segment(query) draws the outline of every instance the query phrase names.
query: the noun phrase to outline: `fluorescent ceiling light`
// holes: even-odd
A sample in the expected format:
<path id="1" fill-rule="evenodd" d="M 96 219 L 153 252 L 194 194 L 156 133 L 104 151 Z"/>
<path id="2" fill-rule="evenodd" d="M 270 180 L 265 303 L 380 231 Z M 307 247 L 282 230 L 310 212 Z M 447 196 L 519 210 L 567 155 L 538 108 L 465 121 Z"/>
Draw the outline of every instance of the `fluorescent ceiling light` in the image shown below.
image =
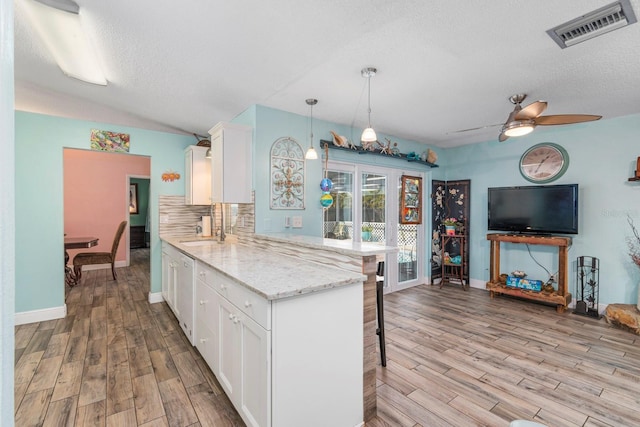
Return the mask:
<path id="1" fill-rule="evenodd" d="M 78 5 L 70 0 L 22 0 L 26 11 L 35 29 L 53 56 L 61 70 L 68 76 L 90 83 L 98 85 L 107 85 L 107 80 L 100 68 L 96 52 L 92 47 L 81 25 Z"/>

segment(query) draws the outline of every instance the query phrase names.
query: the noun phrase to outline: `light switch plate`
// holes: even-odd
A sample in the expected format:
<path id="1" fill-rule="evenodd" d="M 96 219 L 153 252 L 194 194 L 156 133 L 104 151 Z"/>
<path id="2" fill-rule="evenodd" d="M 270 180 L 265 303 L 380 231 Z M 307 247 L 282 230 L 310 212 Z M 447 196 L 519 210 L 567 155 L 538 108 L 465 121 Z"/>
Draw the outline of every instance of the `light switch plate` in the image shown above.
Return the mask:
<path id="1" fill-rule="evenodd" d="M 291 227 L 291 217 L 287 216 L 284 219 L 284 227 L 287 228 Z"/>
<path id="2" fill-rule="evenodd" d="M 293 224 L 293 228 L 302 228 L 302 216 L 293 216 L 292 219 Z"/>
<path id="3" fill-rule="evenodd" d="M 169 215 L 160 215 L 159 220 L 159 222 L 164 224 L 168 224 L 170 222 L 169 218 L 170 219 Z"/>

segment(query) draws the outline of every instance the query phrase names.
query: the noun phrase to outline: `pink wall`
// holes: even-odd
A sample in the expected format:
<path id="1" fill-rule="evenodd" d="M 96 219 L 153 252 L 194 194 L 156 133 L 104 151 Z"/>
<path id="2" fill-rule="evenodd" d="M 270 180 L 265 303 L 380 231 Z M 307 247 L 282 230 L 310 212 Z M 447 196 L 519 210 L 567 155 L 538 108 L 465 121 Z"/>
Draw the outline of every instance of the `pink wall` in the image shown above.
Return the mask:
<path id="1" fill-rule="evenodd" d="M 98 245 L 89 249 L 69 250 L 70 261 L 77 252 L 93 251 L 109 252 L 119 223 L 127 219 L 129 194 L 127 184 L 127 175 L 150 176 L 150 157 L 74 149 L 64 149 L 64 233 L 70 237 L 94 236 L 100 239 Z M 116 258 L 117 261 L 125 261 L 128 229 L 121 239 Z"/>

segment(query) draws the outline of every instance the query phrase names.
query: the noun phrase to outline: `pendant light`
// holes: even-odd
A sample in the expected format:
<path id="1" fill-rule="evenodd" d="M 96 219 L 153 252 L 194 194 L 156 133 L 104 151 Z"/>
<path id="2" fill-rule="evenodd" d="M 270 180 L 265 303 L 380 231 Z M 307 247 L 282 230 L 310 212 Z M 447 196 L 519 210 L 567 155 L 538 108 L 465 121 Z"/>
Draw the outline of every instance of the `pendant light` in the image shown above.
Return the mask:
<path id="1" fill-rule="evenodd" d="M 318 158 L 318 155 L 316 151 L 313 146 L 313 106 L 317 104 L 319 100 L 310 98 L 311 99 L 306 99 L 306 103 L 310 106 L 310 146 L 305 155 L 305 159 L 314 160 Z"/>
<path id="2" fill-rule="evenodd" d="M 373 67 L 366 67 L 361 70 L 361 76 L 368 79 L 368 126 L 363 132 L 361 136 L 361 142 L 373 142 L 377 141 L 377 136 L 374 130 L 371 125 L 371 121 L 370 90 L 370 84 L 371 78 L 377 73 L 377 69 Z"/>

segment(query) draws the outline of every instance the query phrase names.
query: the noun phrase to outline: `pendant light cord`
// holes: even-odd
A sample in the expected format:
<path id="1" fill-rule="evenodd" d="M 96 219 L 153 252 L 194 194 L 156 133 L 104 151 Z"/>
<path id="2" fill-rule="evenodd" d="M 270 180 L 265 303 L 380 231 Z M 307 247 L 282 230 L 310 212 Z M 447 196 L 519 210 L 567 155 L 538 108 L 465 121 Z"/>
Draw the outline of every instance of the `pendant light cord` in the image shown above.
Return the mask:
<path id="1" fill-rule="evenodd" d="M 368 127 L 371 128 L 371 122 L 370 115 L 371 117 L 370 96 L 370 86 L 371 76 L 369 75 L 367 79 L 368 81 Z"/>

